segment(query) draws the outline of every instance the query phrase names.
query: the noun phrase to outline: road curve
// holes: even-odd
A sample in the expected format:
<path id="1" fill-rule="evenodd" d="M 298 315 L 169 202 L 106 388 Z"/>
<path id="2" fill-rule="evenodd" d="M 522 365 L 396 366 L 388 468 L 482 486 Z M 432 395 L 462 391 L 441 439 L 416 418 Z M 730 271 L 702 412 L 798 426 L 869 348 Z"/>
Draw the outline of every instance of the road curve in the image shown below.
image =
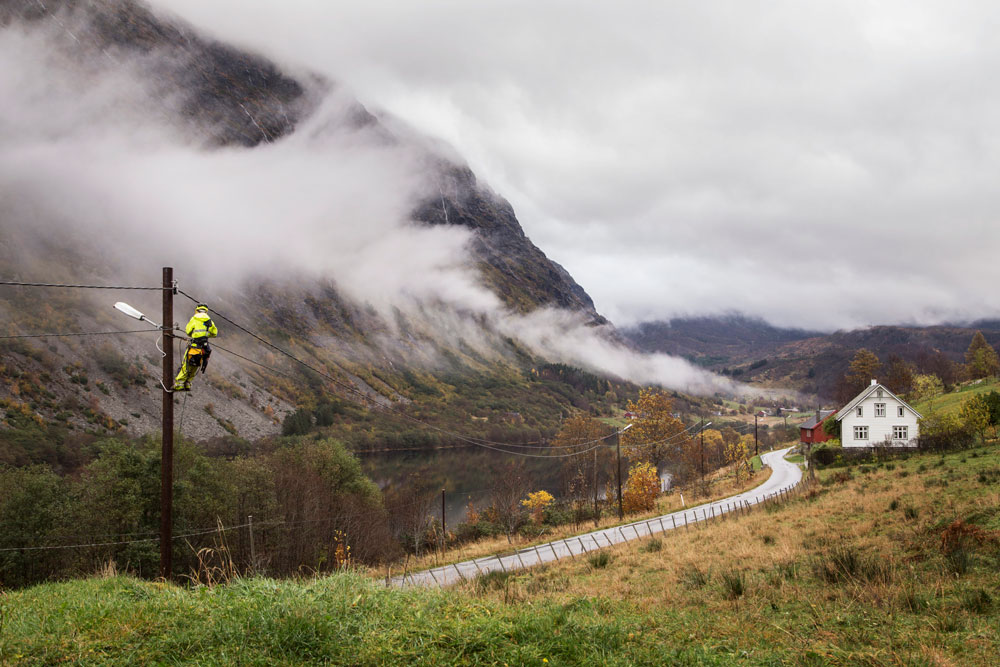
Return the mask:
<path id="1" fill-rule="evenodd" d="M 388 580 L 388 586 L 448 586 L 495 570 L 512 571 L 566 558 L 574 558 L 605 547 L 678 529 L 684 529 L 687 525 L 716 518 L 729 512 L 747 510 L 751 507 L 781 497 L 800 483 L 803 474 L 798 465 L 783 459 L 789 448 L 760 455 L 763 463 L 772 469 L 772 474 L 763 484 L 751 490 L 723 499 L 677 512 L 521 549 L 506 555 L 489 556 L 394 577 Z"/>

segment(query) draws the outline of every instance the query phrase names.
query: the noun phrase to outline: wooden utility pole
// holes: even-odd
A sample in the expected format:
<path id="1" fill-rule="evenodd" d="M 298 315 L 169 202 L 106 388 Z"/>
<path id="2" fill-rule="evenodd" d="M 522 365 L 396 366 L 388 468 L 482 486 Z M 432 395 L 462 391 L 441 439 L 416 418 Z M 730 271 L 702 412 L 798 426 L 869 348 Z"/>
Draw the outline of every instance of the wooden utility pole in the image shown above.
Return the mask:
<path id="1" fill-rule="evenodd" d="M 173 441 L 174 431 L 172 386 L 174 361 L 173 356 L 173 302 L 174 284 L 172 267 L 163 267 L 163 274 L 161 339 L 163 352 L 162 365 L 162 423 L 160 549 L 160 576 L 164 579 L 170 579 L 172 571 L 172 511 L 173 489 Z"/>
<path id="2" fill-rule="evenodd" d="M 441 521 L 442 527 L 441 550 L 444 551 L 446 542 L 446 490 L 442 487 L 441 496 Z"/>
<path id="3" fill-rule="evenodd" d="M 598 493 L 598 473 L 597 469 L 598 463 L 598 454 L 596 446 L 594 452 L 593 488 L 594 500 L 594 517 L 595 527 L 599 527 Z"/>
<path id="4" fill-rule="evenodd" d="M 624 515 L 623 511 L 622 482 L 621 456 L 620 447 L 621 431 L 618 431 L 616 439 L 617 461 L 617 476 L 618 498 L 618 509 L 619 519 L 622 520 Z"/>

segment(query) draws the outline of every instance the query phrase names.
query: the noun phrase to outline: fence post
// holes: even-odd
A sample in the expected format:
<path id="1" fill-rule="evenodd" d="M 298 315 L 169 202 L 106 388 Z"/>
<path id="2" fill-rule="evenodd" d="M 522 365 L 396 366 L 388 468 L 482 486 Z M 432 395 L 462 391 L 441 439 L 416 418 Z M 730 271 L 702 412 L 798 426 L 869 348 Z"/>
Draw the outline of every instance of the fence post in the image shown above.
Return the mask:
<path id="1" fill-rule="evenodd" d="M 476 568 L 479 575 L 482 575 L 482 571 L 478 564 L 477 559 L 472 559 L 472 561 Z"/>
<path id="2" fill-rule="evenodd" d="M 589 553 L 586 549 L 584 543 L 583 545 L 582 539 L 579 535 L 578 537 L 578 541 L 580 545 L 583 552 L 584 554 Z"/>
<path id="3" fill-rule="evenodd" d="M 676 525 L 675 515 L 672 514 L 671 517 L 673 528 L 675 531 L 677 528 L 677 523 Z"/>
<path id="4" fill-rule="evenodd" d="M 527 569 L 520 554 L 520 550 L 516 550 L 515 553 L 518 559 L 521 564 L 521 568 L 523 569 Z"/>
<path id="5" fill-rule="evenodd" d="M 554 548 L 554 543 L 550 541 L 549 545 L 551 550 L 552 550 L 555 557 L 558 562 L 559 558 L 557 551 Z"/>
<path id="6" fill-rule="evenodd" d="M 427 571 L 438 586 L 441 588 L 441 585 L 437 580 L 433 573 L 433 569 L 431 569 Z"/>
<path id="7" fill-rule="evenodd" d="M 686 514 L 686 512 L 683 513 L 684 519 L 684 525 L 686 532 L 689 530 L 688 520 Z"/>
<path id="8" fill-rule="evenodd" d="M 659 519 L 658 520 L 661 528 L 661 532 L 665 534 L 666 530 L 664 525 L 663 523 L 662 516 L 657 518 Z"/>
<path id="9" fill-rule="evenodd" d="M 534 550 L 538 559 L 538 563 L 541 564 L 543 563 L 543 560 L 538 549 L 537 545 L 533 545 Z"/>
<path id="10" fill-rule="evenodd" d="M 502 561 L 502 559 L 499 555 L 495 555 L 501 567 L 502 571 L 506 573 L 507 572 L 505 567 Z"/>
<path id="11" fill-rule="evenodd" d="M 252 515 L 248 515 L 249 539 L 250 543 L 251 559 L 251 572 L 255 574 L 256 572 L 256 566 L 255 549 L 253 531 Z"/>
<path id="12" fill-rule="evenodd" d="M 575 560 L 575 556 L 573 553 L 571 548 L 564 538 L 563 542 L 567 549 L 571 557 L 571 558 Z"/>
<path id="13" fill-rule="evenodd" d="M 453 566 L 458 574 L 460 578 L 463 582 L 467 580 L 466 579 L 459 568 L 458 569 L 457 564 L 453 564 Z"/>

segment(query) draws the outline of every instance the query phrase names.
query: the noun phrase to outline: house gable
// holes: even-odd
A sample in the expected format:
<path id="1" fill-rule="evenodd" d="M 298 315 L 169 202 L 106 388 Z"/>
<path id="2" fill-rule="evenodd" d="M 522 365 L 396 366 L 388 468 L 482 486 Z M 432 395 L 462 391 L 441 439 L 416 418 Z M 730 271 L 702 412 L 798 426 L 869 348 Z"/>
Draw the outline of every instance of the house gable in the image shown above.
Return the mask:
<path id="1" fill-rule="evenodd" d="M 913 446 L 919 436 L 919 420 L 922 416 L 907 403 L 883 386 L 874 381 L 873 383 L 841 409 L 835 417 L 841 425 L 841 444 L 845 447 L 864 447 L 881 446 L 887 443 L 898 446 Z"/>

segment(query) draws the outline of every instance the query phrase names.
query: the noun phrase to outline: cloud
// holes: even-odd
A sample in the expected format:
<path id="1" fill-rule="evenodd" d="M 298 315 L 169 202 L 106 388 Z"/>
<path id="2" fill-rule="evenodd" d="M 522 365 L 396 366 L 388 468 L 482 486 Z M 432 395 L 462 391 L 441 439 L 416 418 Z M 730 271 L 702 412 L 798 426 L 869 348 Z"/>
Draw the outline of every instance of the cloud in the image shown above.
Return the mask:
<path id="1" fill-rule="evenodd" d="M 787 325 L 832 329 L 876 323 L 921 322 L 1000 315 L 1000 296 L 992 287 L 992 255 L 1000 230 L 993 222 L 1000 200 L 991 178 L 1000 169 L 1000 91 L 991 82 L 1000 62 L 1000 47 L 988 28 L 1000 20 L 1000 7 L 984 1 L 936 2 L 733 2 L 608 3 L 430 0 L 416 4 L 387 0 L 368 2 L 155 0 L 154 4 L 286 62 L 304 63 L 348 84 L 365 102 L 384 107 L 416 126 L 455 145 L 482 177 L 512 202 L 528 235 L 590 291 L 599 309 L 620 324 L 675 315 L 741 311 Z"/>
<path id="2" fill-rule="evenodd" d="M 311 285 L 331 280 L 348 299 L 374 307 L 391 327 L 396 310 L 403 310 L 422 334 L 469 346 L 488 357 L 498 334 L 517 337 L 541 355 L 641 382 L 698 392 L 736 391 L 733 384 L 663 355 L 637 355 L 612 342 L 580 314 L 543 310 L 526 317 L 505 311 L 496 295 L 481 286 L 468 250 L 471 231 L 455 227 L 428 227 L 412 223 L 408 214 L 428 185 L 424 175 L 426 142 L 390 141 L 338 123 L 354 100 L 334 90 L 288 138 L 253 148 L 206 148 L 174 119 L 170 95 L 146 79 L 143 63 L 115 59 L 97 64 L 62 54 L 52 43 L 61 37 L 56 31 L 0 31 L 0 55 L 12 66 L 0 74 L 0 111 L 7 122 L 0 136 L 0 204 L 9 225 L 22 224 L 69 245 L 77 245 L 115 265 L 107 270 L 120 275 L 148 276 L 151 267 L 171 265 L 182 286 L 197 294 L 223 294 L 255 279 Z M 414 344 L 410 356 L 434 365 L 433 350 Z M 406 350 L 407 343 L 376 333 L 387 350 Z"/>

